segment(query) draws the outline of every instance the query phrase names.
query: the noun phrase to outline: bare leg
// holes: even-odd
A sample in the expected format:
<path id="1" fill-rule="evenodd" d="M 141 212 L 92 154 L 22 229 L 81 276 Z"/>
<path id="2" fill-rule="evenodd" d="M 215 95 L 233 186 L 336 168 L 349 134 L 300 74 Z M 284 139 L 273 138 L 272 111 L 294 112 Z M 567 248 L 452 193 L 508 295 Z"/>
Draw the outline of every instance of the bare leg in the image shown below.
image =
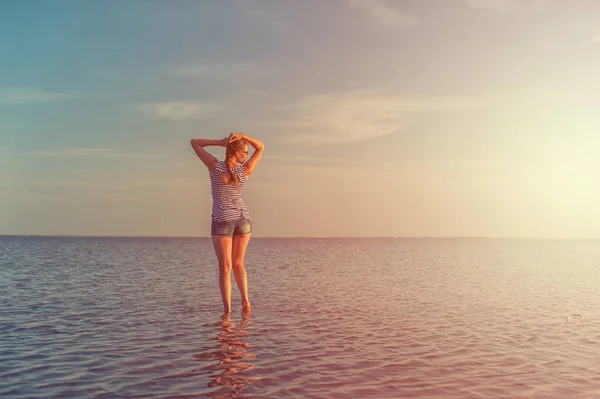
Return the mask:
<path id="1" fill-rule="evenodd" d="M 252 233 L 241 235 L 233 235 L 232 253 L 232 263 L 235 279 L 241 295 L 242 303 L 242 313 L 250 313 L 251 309 L 248 293 L 247 274 L 244 265 L 244 261 L 245 253 Z"/>
<path id="2" fill-rule="evenodd" d="M 225 314 L 229 314 L 231 311 L 231 282 L 232 256 L 232 237 L 228 236 L 213 236 L 212 238 L 213 244 L 219 265 L 219 283 Z"/>

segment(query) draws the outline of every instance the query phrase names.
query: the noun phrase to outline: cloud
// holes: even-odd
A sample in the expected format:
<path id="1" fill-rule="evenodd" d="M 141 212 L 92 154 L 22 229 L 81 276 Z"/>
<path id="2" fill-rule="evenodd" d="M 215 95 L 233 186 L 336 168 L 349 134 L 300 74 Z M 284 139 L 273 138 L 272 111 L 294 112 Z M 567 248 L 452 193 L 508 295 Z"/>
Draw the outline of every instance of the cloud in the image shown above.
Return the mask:
<path id="1" fill-rule="evenodd" d="M 158 118 L 173 120 L 196 119 L 208 117 L 218 113 L 224 110 L 224 106 L 211 102 L 176 101 L 171 102 L 163 102 L 139 104 L 137 107 L 138 110 L 148 115 Z"/>
<path id="2" fill-rule="evenodd" d="M 176 76 L 190 78 L 233 78 L 237 77 L 242 78 L 252 78 L 257 70 L 253 63 L 249 62 L 230 62 L 206 59 L 199 59 L 190 62 L 173 65 L 167 68 L 167 73 Z"/>
<path id="3" fill-rule="evenodd" d="M 128 153 L 119 152 L 113 149 L 105 148 L 66 148 L 68 149 L 52 150 L 35 150 L 27 154 L 37 157 L 75 157 L 108 158 L 161 158 L 166 156 L 159 154 Z"/>
<path id="4" fill-rule="evenodd" d="M 600 35 L 598 35 L 584 43 L 583 46 L 584 47 L 588 47 L 593 46 L 599 43 L 600 43 Z"/>
<path id="5" fill-rule="evenodd" d="M 68 100 L 78 98 L 81 96 L 73 93 L 51 92 L 41 90 L 37 88 L 23 87 L 0 87 L 0 104 L 23 104 L 41 102 L 46 102 Z"/>
<path id="6" fill-rule="evenodd" d="M 0 146 L 0 163 L 3 163 L 7 161 L 7 157 L 11 154 L 11 149 L 8 147 L 4 146 Z"/>
<path id="7" fill-rule="evenodd" d="M 351 7 L 363 12 L 378 22 L 390 26 L 398 26 L 407 29 L 413 28 L 419 25 L 420 21 L 416 16 L 403 12 L 389 5 L 381 0 L 346 0 Z"/>
<path id="8" fill-rule="evenodd" d="M 493 11 L 509 11 L 515 8 L 517 4 L 516 4 L 515 0 L 465 0 L 466 5 L 473 8 L 486 10 Z"/>
<path id="9" fill-rule="evenodd" d="M 279 118 L 262 124 L 284 130 L 290 131 L 290 139 L 294 141 L 317 142 L 344 142 L 364 140 L 387 135 L 401 128 L 408 117 L 412 114 L 425 111 L 448 109 L 461 109 L 475 107 L 477 102 L 454 98 L 413 98 L 383 91 L 369 90 L 355 90 L 350 92 L 317 94 L 310 96 L 295 103 L 274 108 L 274 112 Z"/>
<path id="10" fill-rule="evenodd" d="M 465 4 L 469 7 L 486 11 L 497 12 L 510 12 L 531 9 L 537 9 L 546 4 L 548 0 L 465 0 Z"/>

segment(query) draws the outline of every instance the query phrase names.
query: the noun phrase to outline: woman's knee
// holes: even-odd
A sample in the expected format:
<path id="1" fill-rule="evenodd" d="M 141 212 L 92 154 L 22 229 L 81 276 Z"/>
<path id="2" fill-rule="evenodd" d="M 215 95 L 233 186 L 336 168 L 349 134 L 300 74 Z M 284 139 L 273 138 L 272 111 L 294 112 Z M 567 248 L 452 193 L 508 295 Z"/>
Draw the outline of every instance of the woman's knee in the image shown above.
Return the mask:
<path id="1" fill-rule="evenodd" d="M 233 266 L 234 270 L 239 270 L 244 268 L 244 266 L 243 262 L 238 262 L 240 261 L 233 263 Z"/>
<path id="2" fill-rule="evenodd" d="M 226 273 L 230 273 L 232 269 L 232 265 L 231 262 L 223 262 L 219 264 L 219 268 L 221 272 Z"/>

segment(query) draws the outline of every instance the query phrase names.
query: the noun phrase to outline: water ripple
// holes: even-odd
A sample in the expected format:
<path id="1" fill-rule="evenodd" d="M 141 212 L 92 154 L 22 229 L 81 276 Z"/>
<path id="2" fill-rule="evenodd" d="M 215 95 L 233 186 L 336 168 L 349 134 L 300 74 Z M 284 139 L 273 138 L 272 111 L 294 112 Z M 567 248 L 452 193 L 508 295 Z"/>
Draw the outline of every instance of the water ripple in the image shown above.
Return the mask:
<path id="1" fill-rule="evenodd" d="M 600 377 L 596 371 L 596 349 L 600 343 L 600 298 L 595 282 L 599 280 L 600 246 L 591 241 L 327 239 L 253 239 L 246 258 L 253 309 L 253 316 L 221 316 L 217 265 L 209 239 L 26 238 L 4 237 L 0 239 L 0 398 L 222 398 L 241 397 L 332 398 L 367 397 L 442 398 L 599 398 Z M 234 285 L 234 310 L 241 301 Z"/>

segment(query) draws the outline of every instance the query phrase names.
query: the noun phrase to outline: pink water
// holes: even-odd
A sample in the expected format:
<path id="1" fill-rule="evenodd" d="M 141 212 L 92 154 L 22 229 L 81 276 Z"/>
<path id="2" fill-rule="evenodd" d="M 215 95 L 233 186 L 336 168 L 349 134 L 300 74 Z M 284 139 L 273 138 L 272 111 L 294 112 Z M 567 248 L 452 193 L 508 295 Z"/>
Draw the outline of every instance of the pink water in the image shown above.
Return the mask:
<path id="1" fill-rule="evenodd" d="M 253 313 L 250 317 L 241 317 L 239 298 L 234 286 L 234 315 L 222 319 L 215 260 L 209 239 L 37 238 L 0 237 L 0 398 L 193 398 L 210 397 L 305 398 L 600 398 L 600 373 L 596 372 L 600 354 L 600 241 L 439 239 L 252 239 L 246 259 Z"/>

